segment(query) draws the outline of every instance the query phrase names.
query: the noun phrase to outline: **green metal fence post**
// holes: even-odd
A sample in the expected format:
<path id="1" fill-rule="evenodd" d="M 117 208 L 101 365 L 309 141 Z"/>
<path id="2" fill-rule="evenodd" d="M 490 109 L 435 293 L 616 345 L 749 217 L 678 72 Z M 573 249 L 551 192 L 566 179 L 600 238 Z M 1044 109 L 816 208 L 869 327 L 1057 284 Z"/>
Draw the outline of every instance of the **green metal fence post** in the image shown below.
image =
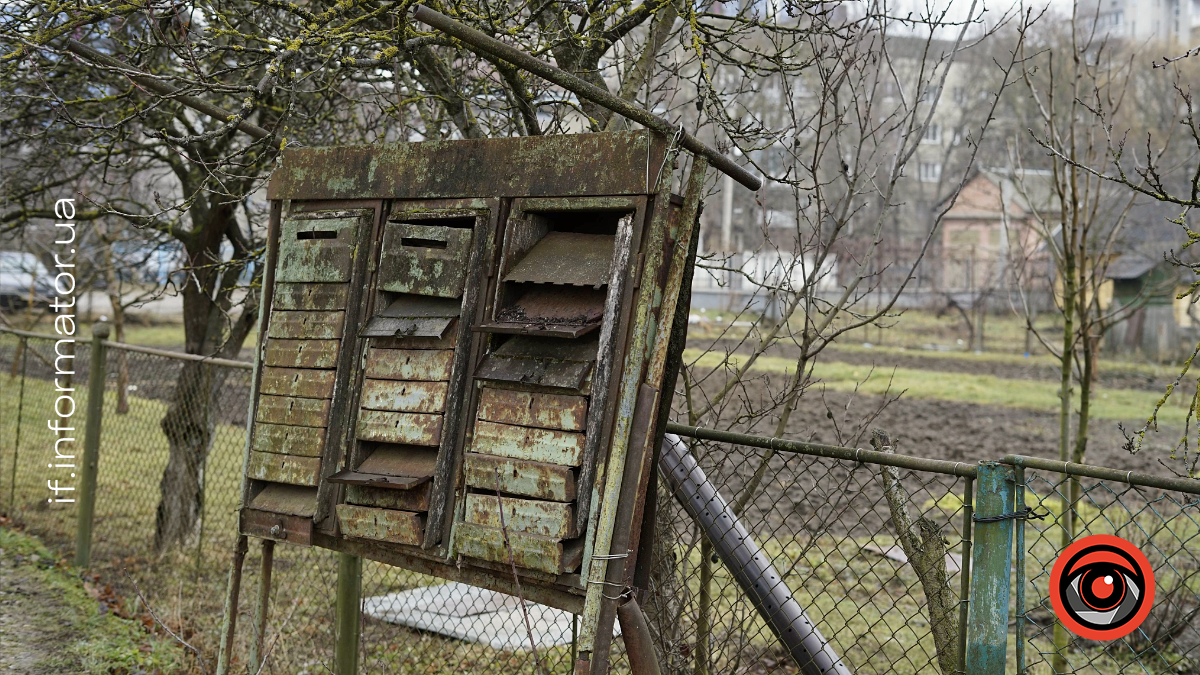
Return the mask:
<path id="1" fill-rule="evenodd" d="M 1016 628 L 1015 632 L 1016 646 L 1017 675 L 1026 675 L 1026 657 L 1025 653 L 1026 643 L 1025 629 L 1026 617 L 1026 585 L 1025 564 L 1026 560 L 1025 521 L 1021 520 L 1015 526 L 1016 553 L 1015 558 L 1016 610 Z M 1015 510 L 1020 513 L 1025 507 L 1025 489 L 1026 481 L 1024 467 L 1016 466 L 1014 470 L 1015 478 Z"/>
<path id="2" fill-rule="evenodd" d="M 87 568 L 90 564 L 90 559 L 95 502 L 106 370 L 105 362 L 106 352 L 104 341 L 108 338 L 110 329 L 107 323 L 99 322 L 93 324 L 84 443 L 77 511 L 75 561 L 76 567 Z"/>
<path id="3" fill-rule="evenodd" d="M 1015 482 L 1013 468 L 995 463 L 984 463 L 979 466 L 976 482 L 974 539 L 972 549 L 967 657 L 965 672 L 975 675 L 1003 675 L 1005 671 L 1010 603 L 1013 538 L 1013 522 Z M 988 520 L 1006 515 L 1011 517 L 997 520 Z"/>
<path id="4" fill-rule="evenodd" d="M 335 671 L 336 675 L 358 675 L 358 656 L 361 610 L 361 586 L 362 564 L 361 558 L 341 551 L 339 558 L 336 607 L 336 628 Z"/>

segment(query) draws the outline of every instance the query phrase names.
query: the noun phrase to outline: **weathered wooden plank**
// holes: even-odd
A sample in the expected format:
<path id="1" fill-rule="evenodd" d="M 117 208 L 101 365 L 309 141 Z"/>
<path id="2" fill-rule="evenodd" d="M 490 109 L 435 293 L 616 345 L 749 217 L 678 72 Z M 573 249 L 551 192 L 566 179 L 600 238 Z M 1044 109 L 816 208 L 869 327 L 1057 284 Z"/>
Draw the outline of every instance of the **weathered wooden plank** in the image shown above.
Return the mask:
<path id="1" fill-rule="evenodd" d="M 282 541 L 297 545 L 311 545 L 313 524 L 311 518 L 280 514 L 246 508 L 240 513 L 240 533 L 260 538 Z"/>
<path id="2" fill-rule="evenodd" d="M 324 445 L 327 430 L 323 427 L 310 427 L 257 423 L 254 428 L 253 451 L 302 456 L 320 457 Z"/>
<path id="3" fill-rule="evenodd" d="M 357 217 L 346 218 L 303 219 L 289 218 L 282 221 L 279 242 L 279 256 L 275 279 L 276 283 L 285 282 L 349 282 L 354 254 L 354 236 L 361 221 Z"/>
<path id="4" fill-rule="evenodd" d="M 464 465 L 465 482 L 469 486 L 487 490 L 496 488 L 497 473 L 499 477 L 501 491 L 505 493 L 564 502 L 574 501 L 576 497 L 576 485 L 575 474 L 571 468 L 560 465 L 473 453 L 466 453 Z"/>
<path id="5" fill-rule="evenodd" d="M 579 433 L 516 426 L 480 421 L 475 424 L 474 437 L 471 448 L 473 452 L 570 466 L 578 466 L 583 454 L 584 435 Z"/>
<path id="6" fill-rule="evenodd" d="M 468 270 L 467 266 L 473 229 L 469 227 L 450 227 L 432 224 L 430 220 L 430 224 L 400 223 L 387 223 L 385 227 L 379 271 L 379 287 L 386 291 L 452 298 L 461 296 Z"/>
<path id="7" fill-rule="evenodd" d="M 292 515 L 310 519 L 314 514 L 316 509 L 317 491 L 309 487 L 272 483 L 263 488 L 250 502 L 250 508 L 262 511 Z"/>
<path id="8" fill-rule="evenodd" d="M 511 546 L 513 562 L 519 567 L 536 570 L 552 574 L 561 574 L 574 570 L 578 565 L 577 556 L 565 556 L 563 543 L 556 539 L 509 530 L 508 539 Z M 454 537 L 455 551 L 465 556 L 489 561 L 509 563 L 509 552 L 501 529 L 464 522 L 455 524 Z"/>
<path id="9" fill-rule="evenodd" d="M 482 420 L 515 425 L 556 429 L 571 431 L 582 431 L 586 425 L 587 398 L 580 396 L 546 394 L 486 387 L 482 389 L 477 417 Z"/>
<path id="10" fill-rule="evenodd" d="M 408 512 L 346 504 L 339 504 L 336 509 L 343 533 L 347 536 L 418 546 L 421 542 L 423 529 L 423 518 L 420 514 Z"/>
<path id="11" fill-rule="evenodd" d="M 330 399 L 314 399 L 264 395 L 259 397 L 256 419 L 259 422 L 297 426 L 320 427 L 328 426 Z"/>
<path id="12" fill-rule="evenodd" d="M 329 370 L 271 367 L 264 367 L 259 391 L 263 394 L 292 396 L 304 398 L 331 398 L 332 396 L 336 371 Z"/>
<path id="13" fill-rule="evenodd" d="M 266 344 L 263 361 L 264 366 L 279 367 L 292 367 L 322 369 L 331 369 L 336 367 L 339 348 L 341 344 L 339 340 L 305 340 L 269 339 Z"/>
<path id="14" fill-rule="evenodd" d="M 428 446 L 436 446 L 440 443 L 443 420 L 443 416 L 438 414 L 406 413 L 366 410 L 360 410 L 356 437 L 361 440 Z"/>
<path id="15" fill-rule="evenodd" d="M 248 476 L 255 479 L 295 485 L 316 486 L 320 467 L 320 457 L 301 457 L 271 453 L 251 452 L 248 472 Z"/>
<path id="16" fill-rule="evenodd" d="M 503 525 L 511 532 L 516 531 L 558 539 L 574 537 L 573 526 L 572 504 L 567 503 L 506 497 L 497 498 L 496 494 L 467 494 L 465 502 L 465 519 L 467 523 L 497 528 L 501 527 L 500 506 L 503 505 L 504 517 Z"/>
<path id="17" fill-rule="evenodd" d="M 329 340 L 342 338 L 345 311 L 272 311 L 268 331 L 268 338 L 310 339 Z"/>
<path id="18" fill-rule="evenodd" d="M 362 392 L 362 408 L 402 412 L 440 413 L 445 410 L 448 382 L 428 382 L 366 379 L 363 383 Z"/>
<path id="19" fill-rule="evenodd" d="M 411 490 L 392 490 L 353 485 L 348 485 L 346 489 L 346 502 L 363 506 L 411 511 L 427 511 L 429 507 L 429 502 L 431 483 L 426 483 Z"/>
<path id="20" fill-rule="evenodd" d="M 375 379 L 426 381 L 448 381 L 450 374 L 453 355 L 453 350 L 420 350 L 371 348 L 368 353 L 364 377 Z"/>
<path id="21" fill-rule="evenodd" d="M 339 283 L 276 283 L 272 305 L 272 310 L 342 310 L 346 308 L 350 285 Z"/>

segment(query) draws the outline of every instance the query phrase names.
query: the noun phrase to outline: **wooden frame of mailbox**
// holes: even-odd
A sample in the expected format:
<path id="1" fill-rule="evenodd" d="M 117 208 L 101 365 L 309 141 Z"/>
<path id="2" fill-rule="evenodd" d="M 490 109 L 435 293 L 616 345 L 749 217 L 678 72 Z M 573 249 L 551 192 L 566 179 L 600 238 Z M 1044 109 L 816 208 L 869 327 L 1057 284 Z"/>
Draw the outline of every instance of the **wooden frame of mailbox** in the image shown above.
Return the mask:
<path id="1" fill-rule="evenodd" d="M 311 517 L 249 508 L 262 486 L 251 475 L 254 452 L 248 437 L 239 530 L 249 536 L 329 548 L 436 576 L 516 595 L 511 566 L 454 554 L 452 530 L 461 520 L 467 489 L 461 482 L 466 437 L 477 413 L 481 388 L 472 385 L 472 372 L 480 365 L 501 297 L 506 226 L 524 212 L 617 210 L 633 213 L 623 242 L 619 235 L 606 297 L 620 319 L 602 329 L 592 378 L 610 386 L 591 390 L 584 463 L 580 464 L 574 516 L 578 534 L 585 534 L 580 572 L 558 575 L 522 568 L 520 590 L 531 600 L 583 615 L 577 672 L 605 673 L 618 593 L 631 585 L 661 414 L 664 374 L 674 377 L 667 349 L 680 288 L 690 281 L 690 257 L 707 163 L 696 158 L 684 200 L 669 193 L 669 177 L 675 161 L 667 139 L 648 131 L 631 132 L 288 150 L 267 191 L 272 204 L 251 420 L 256 420 L 274 311 L 273 306 L 282 224 L 292 215 L 358 216 L 343 325 L 317 485 L 317 499 Z M 420 547 L 343 536 L 334 509 L 343 502 L 345 485 L 329 482 L 334 473 L 363 461 L 363 444 L 355 440 L 355 406 L 363 386 L 367 341 L 356 332 L 374 314 L 384 226 L 399 214 L 473 216 L 476 223 L 456 334 L 455 351 L 446 400 L 462 397 L 461 405 L 449 407 L 443 422 L 425 532 Z"/>

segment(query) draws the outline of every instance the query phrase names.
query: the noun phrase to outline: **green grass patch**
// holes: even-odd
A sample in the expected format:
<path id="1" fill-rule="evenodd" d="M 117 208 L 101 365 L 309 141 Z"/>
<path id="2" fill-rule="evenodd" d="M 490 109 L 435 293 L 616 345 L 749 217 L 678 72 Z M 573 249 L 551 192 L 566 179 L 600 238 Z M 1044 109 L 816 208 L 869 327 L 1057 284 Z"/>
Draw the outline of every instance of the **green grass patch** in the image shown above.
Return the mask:
<path id="1" fill-rule="evenodd" d="M 814 368 L 814 375 L 826 389 L 837 391 L 858 391 L 869 394 L 900 393 L 909 398 L 938 400 L 1055 412 L 1060 405 L 1057 383 L 1019 379 L 1010 379 L 989 375 L 934 371 L 905 368 L 889 368 L 820 361 Z M 1091 413 L 1093 419 L 1120 420 L 1140 420 L 1148 416 L 1162 394 L 1137 390 L 1096 388 L 1093 393 Z M 751 372 L 770 373 L 783 373 L 795 371 L 795 360 L 778 357 L 760 357 L 751 368 Z M 704 353 L 696 349 L 685 350 L 685 359 L 703 368 L 717 368 L 722 366 L 726 356 L 716 352 Z M 1182 425 L 1187 409 L 1172 401 L 1159 413 L 1159 422 Z M 733 355 L 727 359 L 731 367 L 737 367 L 744 357 Z M 1078 393 L 1073 399 L 1073 407 L 1078 408 Z"/>

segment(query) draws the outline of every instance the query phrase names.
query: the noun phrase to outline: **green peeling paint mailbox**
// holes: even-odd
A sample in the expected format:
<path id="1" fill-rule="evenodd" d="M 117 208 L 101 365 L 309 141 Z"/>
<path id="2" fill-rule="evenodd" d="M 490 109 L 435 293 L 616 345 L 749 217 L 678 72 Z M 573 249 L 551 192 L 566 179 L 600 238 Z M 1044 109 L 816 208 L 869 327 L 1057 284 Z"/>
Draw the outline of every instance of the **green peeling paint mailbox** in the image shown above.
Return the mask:
<path id="1" fill-rule="evenodd" d="M 631 583 L 660 417 L 674 380 L 669 344 L 681 294 L 690 283 L 695 227 L 706 164 L 695 159 L 683 199 L 669 191 L 676 155 L 665 136 L 635 132 L 288 150 L 268 189 L 272 206 L 256 386 L 239 524 L 244 535 L 290 544 L 319 546 L 453 580 L 515 594 L 514 564 L 525 598 L 583 615 L 578 672 L 604 672 L 618 592 Z"/>

